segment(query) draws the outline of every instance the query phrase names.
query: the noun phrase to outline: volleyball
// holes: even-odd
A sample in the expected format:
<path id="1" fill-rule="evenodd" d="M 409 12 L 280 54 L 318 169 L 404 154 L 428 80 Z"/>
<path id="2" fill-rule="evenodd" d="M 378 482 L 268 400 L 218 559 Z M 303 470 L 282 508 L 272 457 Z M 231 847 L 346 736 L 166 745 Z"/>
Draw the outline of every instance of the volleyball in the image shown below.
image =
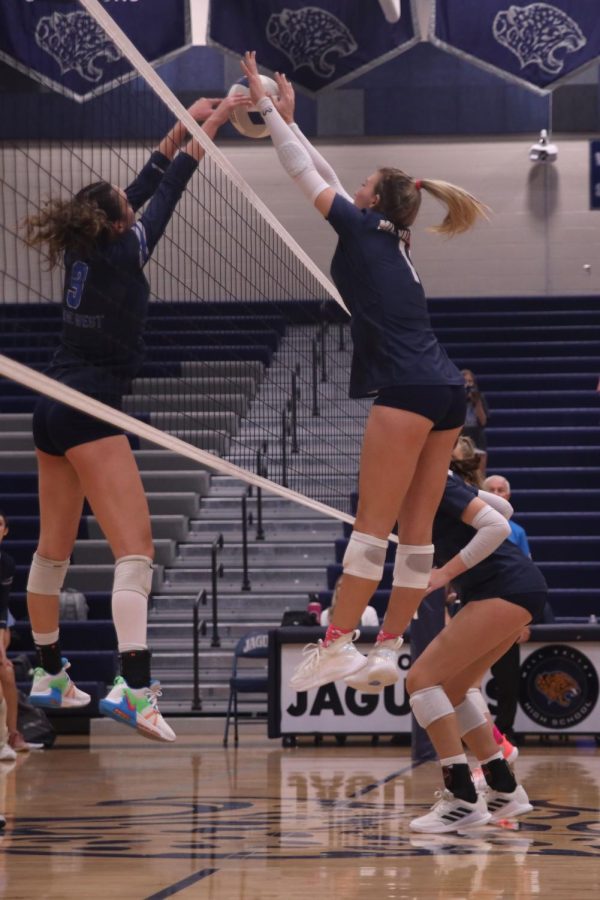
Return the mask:
<path id="1" fill-rule="evenodd" d="M 268 130 L 260 114 L 254 106 L 247 109 L 234 109 L 230 114 L 230 120 L 234 127 L 244 136 L 255 139 L 263 138 L 268 134 Z M 228 96 L 238 94 L 247 96 L 249 92 L 247 77 L 242 77 L 232 85 L 228 92 Z M 268 95 L 278 95 L 278 88 L 276 82 L 267 76 L 259 76 Z"/>

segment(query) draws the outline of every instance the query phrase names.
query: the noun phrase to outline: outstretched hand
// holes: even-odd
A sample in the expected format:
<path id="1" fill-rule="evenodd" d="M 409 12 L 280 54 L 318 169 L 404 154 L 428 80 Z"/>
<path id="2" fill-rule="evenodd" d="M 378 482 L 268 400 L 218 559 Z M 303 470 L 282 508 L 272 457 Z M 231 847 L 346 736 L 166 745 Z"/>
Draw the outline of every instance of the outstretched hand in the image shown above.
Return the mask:
<path id="1" fill-rule="evenodd" d="M 187 110 L 197 123 L 203 123 L 221 103 L 221 98 L 198 98 Z"/>
<path id="2" fill-rule="evenodd" d="M 254 104 L 258 104 L 259 100 L 267 95 L 258 71 L 256 60 L 256 51 L 247 51 L 244 56 L 240 61 L 241 68 L 248 81 L 250 96 Z"/>
<path id="3" fill-rule="evenodd" d="M 231 111 L 236 108 L 240 107 L 248 109 L 252 107 L 252 102 L 249 97 L 242 94 L 235 94 L 216 101 L 211 113 L 207 118 L 207 122 L 209 121 L 219 127 L 228 121 Z"/>
<path id="4" fill-rule="evenodd" d="M 294 120 L 295 102 L 295 94 L 293 86 L 285 75 L 277 72 L 275 78 L 278 87 L 279 97 L 272 97 L 273 102 L 275 107 L 283 119 L 287 124 L 291 124 Z"/>

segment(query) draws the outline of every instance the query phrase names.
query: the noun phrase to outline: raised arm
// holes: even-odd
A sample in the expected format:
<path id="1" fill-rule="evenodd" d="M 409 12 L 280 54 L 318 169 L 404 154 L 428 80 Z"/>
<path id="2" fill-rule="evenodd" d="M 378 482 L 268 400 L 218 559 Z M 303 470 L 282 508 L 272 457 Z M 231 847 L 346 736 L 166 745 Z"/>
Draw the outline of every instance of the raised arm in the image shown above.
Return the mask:
<path id="1" fill-rule="evenodd" d="M 442 587 L 486 558 L 497 549 L 510 534 L 510 526 L 503 515 L 490 507 L 476 496 L 466 507 L 461 516 L 462 521 L 476 530 L 476 534 L 459 552 L 442 567 L 432 570 L 427 591 L 429 593 Z"/>
<path id="2" fill-rule="evenodd" d="M 167 169 L 169 164 L 188 137 L 187 129 L 179 120 L 162 140 L 140 172 L 134 180 L 125 190 L 129 202 L 135 212 L 143 206 L 156 191 Z M 187 110 L 197 122 L 204 122 L 209 118 L 221 102 L 221 99 L 210 99 L 202 98 L 194 102 Z"/>
<path id="3" fill-rule="evenodd" d="M 139 245 L 139 260 L 142 267 L 146 263 L 163 233 L 187 184 L 205 153 L 205 149 L 199 142 L 192 138 L 174 158 L 166 170 L 150 203 L 139 220 L 130 231 L 134 234 Z M 226 98 L 219 102 L 201 128 L 211 140 L 215 138 L 221 126 L 228 120 L 231 110 L 238 106 L 248 106 L 250 102 L 246 97 L 235 96 Z"/>
<path id="4" fill-rule="evenodd" d="M 277 110 L 272 100 L 267 96 L 258 72 L 254 51 L 245 54 L 241 64 L 242 69 L 248 80 L 251 98 L 263 117 L 282 167 L 324 217 L 328 217 L 336 192 L 318 171 L 312 158 L 297 136 L 286 123 Z"/>
<path id="5" fill-rule="evenodd" d="M 352 198 L 345 190 L 332 166 L 311 143 L 294 120 L 295 106 L 295 94 L 293 86 L 284 74 L 276 73 L 275 77 L 279 91 L 279 99 L 273 98 L 276 109 L 290 129 L 304 147 L 311 158 L 317 171 L 328 184 L 332 188 L 346 199 L 352 202 Z"/>

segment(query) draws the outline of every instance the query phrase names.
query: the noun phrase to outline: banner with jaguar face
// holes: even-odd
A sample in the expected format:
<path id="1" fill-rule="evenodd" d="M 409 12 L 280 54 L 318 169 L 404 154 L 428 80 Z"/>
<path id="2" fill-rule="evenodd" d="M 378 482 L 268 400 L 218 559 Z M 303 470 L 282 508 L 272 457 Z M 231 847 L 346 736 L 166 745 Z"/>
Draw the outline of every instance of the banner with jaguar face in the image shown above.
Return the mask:
<path id="1" fill-rule="evenodd" d="M 2 0 L 0 7 L 0 60 L 58 92 L 81 102 L 90 99 L 131 77 L 131 66 L 92 16 L 77 1 L 52 2 L 45 0 Z M 177 52 L 189 43 L 188 0 L 104 0 L 103 6 L 148 61 L 156 63 Z"/>
<path id="2" fill-rule="evenodd" d="M 600 55 L 600 8 L 597 2 L 577 0 L 551 0 L 547 2 L 529 2 L 516 0 L 436 0 L 429 38 L 437 46 L 461 56 L 507 79 L 518 82 L 539 93 L 546 93 L 574 73 L 597 60 Z"/>
<path id="3" fill-rule="evenodd" d="M 312 3 L 308 0 L 210 0 L 209 42 L 239 55 L 248 50 L 256 50 L 261 69 L 284 72 L 294 83 L 312 93 L 343 84 L 408 49 L 420 39 L 413 0 L 321 0 Z"/>

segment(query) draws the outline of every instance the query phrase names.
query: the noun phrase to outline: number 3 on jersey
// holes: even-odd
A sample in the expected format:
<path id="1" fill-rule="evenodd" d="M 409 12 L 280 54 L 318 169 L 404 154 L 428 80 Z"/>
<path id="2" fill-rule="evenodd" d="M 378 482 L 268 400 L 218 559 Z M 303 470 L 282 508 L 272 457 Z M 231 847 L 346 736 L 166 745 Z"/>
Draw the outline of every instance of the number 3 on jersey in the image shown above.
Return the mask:
<path id="1" fill-rule="evenodd" d="M 71 309 L 77 309 L 80 305 L 85 284 L 88 272 L 88 265 L 80 261 L 75 261 L 71 269 L 71 273 L 69 287 L 66 294 L 66 300 L 67 306 Z"/>

